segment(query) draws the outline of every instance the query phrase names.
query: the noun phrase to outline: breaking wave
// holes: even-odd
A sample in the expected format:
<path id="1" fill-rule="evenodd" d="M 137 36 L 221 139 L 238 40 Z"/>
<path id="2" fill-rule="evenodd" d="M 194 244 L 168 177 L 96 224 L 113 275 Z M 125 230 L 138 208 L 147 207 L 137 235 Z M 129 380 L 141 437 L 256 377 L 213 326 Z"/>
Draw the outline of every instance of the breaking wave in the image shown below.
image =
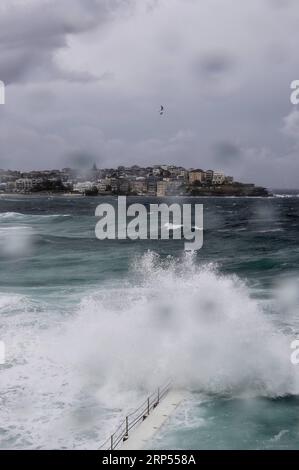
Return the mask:
<path id="1" fill-rule="evenodd" d="M 171 376 L 177 386 L 208 393 L 227 394 L 246 393 L 274 397 L 297 393 L 299 383 L 295 368 L 290 364 L 290 341 L 271 320 L 257 301 L 251 298 L 248 287 L 237 276 L 221 276 L 214 265 L 197 266 L 190 254 L 178 262 L 170 258 L 163 261 L 158 255 L 150 252 L 135 262 L 130 285 L 113 291 L 93 293 L 82 300 L 77 318 L 70 326 L 68 333 L 69 350 L 76 351 L 75 345 L 80 344 L 74 361 L 90 375 L 97 378 L 99 388 L 108 386 L 123 390 L 139 388 L 151 389 Z"/>
<path id="2" fill-rule="evenodd" d="M 39 219 L 63 217 L 71 217 L 71 215 L 69 214 L 41 214 L 37 215 L 27 214 L 15 212 L 4 212 L 0 213 L 0 220 L 17 220 L 27 218 Z"/>

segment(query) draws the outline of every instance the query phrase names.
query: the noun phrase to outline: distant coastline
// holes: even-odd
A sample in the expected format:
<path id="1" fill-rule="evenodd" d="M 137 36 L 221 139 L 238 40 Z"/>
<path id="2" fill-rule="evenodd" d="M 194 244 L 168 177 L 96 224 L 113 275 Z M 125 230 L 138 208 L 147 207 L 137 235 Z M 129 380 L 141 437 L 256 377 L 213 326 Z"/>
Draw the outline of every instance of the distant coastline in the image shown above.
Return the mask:
<path id="1" fill-rule="evenodd" d="M 105 168 L 99 170 L 95 164 L 89 169 L 82 169 L 64 168 L 60 170 L 38 170 L 26 172 L 11 170 L 0 170 L 0 194 L 35 194 L 56 195 L 60 194 L 90 196 L 109 196 L 114 195 L 154 197 L 188 196 L 203 197 L 267 197 L 271 195 L 266 188 L 247 183 L 235 181 L 233 176 L 229 176 L 220 170 L 187 169 L 181 166 L 169 165 L 155 165 L 151 167 L 140 167 L 136 165 L 131 167 Z"/>

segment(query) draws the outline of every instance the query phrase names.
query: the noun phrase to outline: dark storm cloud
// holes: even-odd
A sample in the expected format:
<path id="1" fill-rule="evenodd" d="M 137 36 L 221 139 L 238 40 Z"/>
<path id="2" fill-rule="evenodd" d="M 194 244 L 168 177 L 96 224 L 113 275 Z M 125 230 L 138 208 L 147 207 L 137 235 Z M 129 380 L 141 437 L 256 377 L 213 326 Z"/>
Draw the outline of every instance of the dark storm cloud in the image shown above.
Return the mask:
<path id="1" fill-rule="evenodd" d="M 93 75 L 87 72 L 82 73 L 60 70 L 54 60 L 56 51 L 67 47 L 67 35 L 74 35 L 86 32 L 100 25 L 107 19 L 114 8 L 119 4 L 119 0 L 112 0 L 108 2 L 104 0 L 53 0 L 39 3 L 34 2 L 22 6 L 13 4 L 5 9 L 0 16 L 0 63 L 1 79 L 8 84 L 28 79 L 32 80 L 54 78 L 76 81 L 88 81 L 97 79 Z"/>

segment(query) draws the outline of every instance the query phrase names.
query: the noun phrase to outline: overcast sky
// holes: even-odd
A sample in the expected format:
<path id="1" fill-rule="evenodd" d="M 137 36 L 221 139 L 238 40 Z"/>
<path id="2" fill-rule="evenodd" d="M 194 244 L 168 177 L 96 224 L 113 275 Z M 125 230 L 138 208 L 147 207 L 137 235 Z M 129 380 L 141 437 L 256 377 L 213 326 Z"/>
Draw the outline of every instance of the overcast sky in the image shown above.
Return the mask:
<path id="1" fill-rule="evenodd" d="M 172 163 L 190 167 L 221 169 L 243 181 L 250 181 L 272 187 L 299 187 L 299 110 L 290 103 L 290 82 L 299 78 L 299 0 L 0 0 L 0 79 L 6 83 L 6 104 L 0 106 L 0 167 L 16 169 L 42 169 L 69 166 L 90 166 L 94 162 L 100 167 L 113 167 L 118 165 Z M 158 115 L 161 103 L 165 108 L 164 116 Z"/>

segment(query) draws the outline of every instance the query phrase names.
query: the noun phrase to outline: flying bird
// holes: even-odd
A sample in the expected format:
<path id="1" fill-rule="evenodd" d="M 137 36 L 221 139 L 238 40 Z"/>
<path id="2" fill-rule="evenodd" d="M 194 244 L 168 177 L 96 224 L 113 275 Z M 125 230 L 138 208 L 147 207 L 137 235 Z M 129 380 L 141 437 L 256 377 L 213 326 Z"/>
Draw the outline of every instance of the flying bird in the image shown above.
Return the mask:
<path id="1" fill-rule="evenodd" d="M 161 104 L 160 113 L 161 117 L 164 113 L 164 108 Z"/>

